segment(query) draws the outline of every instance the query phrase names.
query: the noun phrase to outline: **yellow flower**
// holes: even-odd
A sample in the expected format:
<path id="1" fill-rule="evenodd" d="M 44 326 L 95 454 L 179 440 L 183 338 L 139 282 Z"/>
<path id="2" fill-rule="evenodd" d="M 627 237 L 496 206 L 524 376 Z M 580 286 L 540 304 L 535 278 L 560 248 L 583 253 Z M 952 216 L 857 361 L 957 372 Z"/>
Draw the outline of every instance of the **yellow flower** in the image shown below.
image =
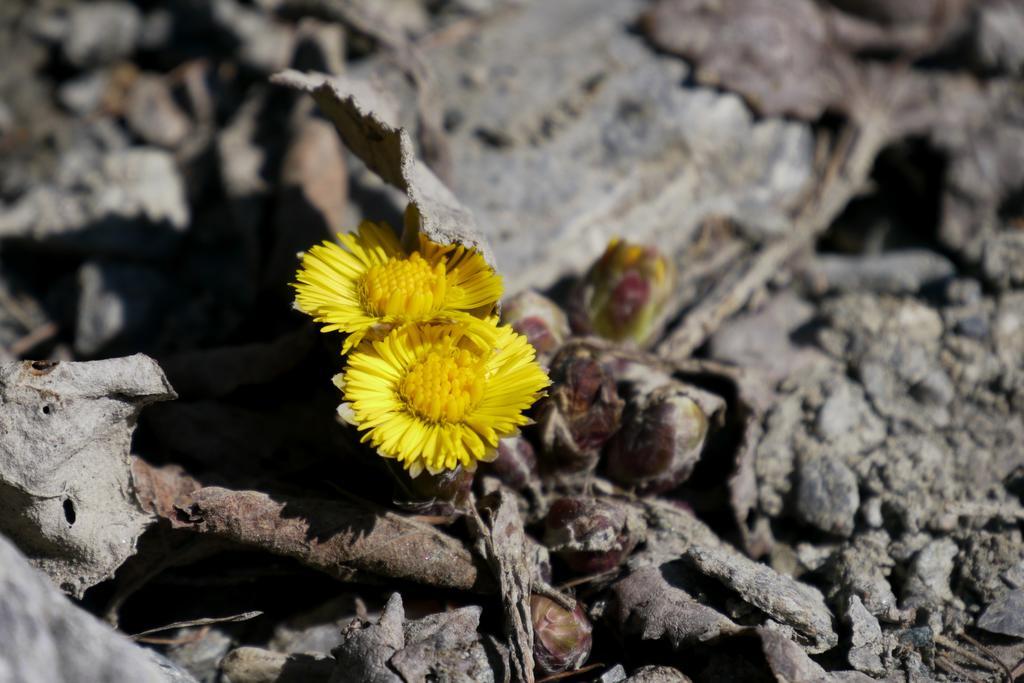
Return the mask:
<path id="1" fill-rule="evenodd" d="M 330 242 L 315 246 L 305 253 L 293 287 L 297 290 L 296 307 L 325 324 L 323 332 L 340 331 L 348 334 L 341 352 L 346 353 L 369 333 L 380 336 L 396 326 L 413 322 L 465 322 L 476 330 L 486 332 L 477 318 L 489 315 L 502 295 L 502 280 L 476 250 L 459 245 L 439 245 L 421 236 L 419 250 L 407 254 L 388 225 L 363 222 L 357 232 L 337 236 L 342 245 Z"/>
<path id="2" fill-rule="evenodd" d="M 531 406 L 550 382 L 534 358 L 535 352 L 524 336 L 515 333 L 509 326 L 497 326 L 494 317 L 482 322 L 492 328 L 493 347 L 468 334 L 463 324 L 408 325 L 395 329 L 381 340 L 364 343 L 349 356 L 347 368 L 340 383 L 346 402 L 340 411 L 351 419 L 383 457 L 398 459 L 414 478 L 424 469 L 433 474 L 461 465 L 472 471 L 478 461 L 494 460 L 499 439 L 517 432 L 518 428 L 530 421 L 522 412 Z"/>

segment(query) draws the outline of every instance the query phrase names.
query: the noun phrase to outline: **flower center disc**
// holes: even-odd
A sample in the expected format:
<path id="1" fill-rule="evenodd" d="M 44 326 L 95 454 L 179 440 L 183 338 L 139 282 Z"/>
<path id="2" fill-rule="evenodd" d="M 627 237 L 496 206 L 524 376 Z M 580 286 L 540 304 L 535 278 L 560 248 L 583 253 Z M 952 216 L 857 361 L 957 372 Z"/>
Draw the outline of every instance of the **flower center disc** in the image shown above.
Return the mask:
<path id="1" fill-rule="evenodd" d="M 423 419 L 433 422 L 458 423 L 478 403 L 483 394 L 484 386 L 483 368 L 479 358 L 468 350 L 455 348 L 444 352 L 432 351 L 410 368 L 402 382 L 400 391 L 408 406 Z"/>
<path id="2" fill-rule="evenodd" d="M 440 260 L 433 268 L 415 251 L 406 259 L 391 258 L 386 263 L 373 266 L 364 275 L 362 283 L 363 294 L 368 308 L 377 315 L 418 318 L 425 317 L 442 307 L 445 300 L 447 285 L 445 264 Z"/>

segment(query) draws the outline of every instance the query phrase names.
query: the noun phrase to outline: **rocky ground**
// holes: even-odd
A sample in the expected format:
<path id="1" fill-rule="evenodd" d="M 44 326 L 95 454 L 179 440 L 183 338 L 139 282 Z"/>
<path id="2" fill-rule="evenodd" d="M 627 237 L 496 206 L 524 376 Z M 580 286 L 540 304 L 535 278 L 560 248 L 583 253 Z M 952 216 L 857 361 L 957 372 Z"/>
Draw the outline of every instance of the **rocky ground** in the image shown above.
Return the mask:
<path id="1" fill-rule="evenodd" d="M 1024 676 L 1024 4 L 1011 0 L 826 0 L 396 0 L 10 1 L 0 11 L 0 682 L 75 681 L 627 681 L 1010 681 Z M 533 338 L 555 382 L 522 437 L 504 442 L 500 459 L 468 481 L 403 481 L 336 419 L 338 343 L 290 307 L 297 252 L 369 218 L 401 227 L 409 204 L 428 236 L 480 247 L 506 281 L 505 317 Z M 626 342 L 588 318 L 587 304 L 618 275 L 591 267 L 613 236 L 657 247 L 678 274 L 643 333 Z"/>

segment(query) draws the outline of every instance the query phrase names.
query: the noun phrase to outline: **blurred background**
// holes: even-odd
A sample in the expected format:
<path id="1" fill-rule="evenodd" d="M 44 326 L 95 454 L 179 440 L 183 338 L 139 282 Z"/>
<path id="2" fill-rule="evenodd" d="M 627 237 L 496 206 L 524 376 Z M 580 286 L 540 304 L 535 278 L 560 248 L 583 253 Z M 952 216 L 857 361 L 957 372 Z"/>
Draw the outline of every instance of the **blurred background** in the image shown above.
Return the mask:
<path id="1" fill-rule="evenodd" d="M 821 243 L 825 251 L 860 255 L 909 245 L 929 248 L 912 266 L 933 275 L 960 263 L 979 268 L 991 283 L 1022 282 L 1020 116 L 1021 26 L 1020 3 L 937 0 L 892 3 L 858 0 L 721 3 L 615 0 L 539 3 L 490 0 L 216 0 L 212 2 L 10 2 L 0 12 L 0 353 L 6 358 L 95 358 L 141 351 L 159 355 L 235 342 L 270 340 L 300 323 L 288 309 L 296 252 L 366 216 L 398 224 L 404 200 L 349 156 L 308 98 L 269 84 L 268 75 L 289 67 L 370 78 L 394 97 L 427 162 L 473 211 L 494 247 L 510 294 L 528 285 L 545 290 L 583 271 L 613 234 L 657 244 L 687 267 L 724 247 L 738 255 L 785 235 L 821 173 L 823 144 L 847 118 L 865 122 L 882 139 L 871 186 L 835 221 Z"/>
<path id="2" fill-rule="evenodd" d="M 345 487 L 390 506 L 393 482 L 335 420 L 338 393 L 329 378 L 341 367 L 338 338 L 321 334 L 291 306 L 297 253 L 367 218 L 400 227 L 407 197 L 380 180 L 344 147 L 311 98 L 268 79 L 284 68 L 344 75 L 371 82 L 392 100 L 422 159 L 471 211 L 492 248 L 509 296 L 531 287 L 564 304 L 613 236 L 657 247 L 678 273 L 660 329 L 646 344 L 675 363 L 695 358 L 728 363 L 764 377 L 771 401 L 748 397 L 737 375 L 695 369 L 687 378 L 729 402 L 724 427 L 712 439 L 692 481 L 672 494 L 749 554 L 784 573 L 812 578 L 829 596 L 896 566 L 893 582 L 914 576 L 914 591 L 935 583 L 913 560 L 931 539 L 955 534 L 948 501 L 978 506 L 1019 496 L 1024 437 L 1024 3 L 1009 0 L 5 0 L 0 2 L 0 359 L 91 360 L 143 352 L 156 358 L 179 398 L 145 409 L 132 452 L 154 466 L 178 466 L 205 485 L 337 497 Z M 355 590 L 287 558 L 193 542 L 154 525 L 116 578 L 88 589 L 82 604 L 131 632 L 181 619 L 261 608 L 267 615 L 165 649 L 200 680 L 217 680 L 220 658 L 235 644 L 288 640 L 285 618 L 333 599 L 332 624 L 282 648 L 328 650 L 336 641 L 341 615 L 374 614 L 389 587 L 361 586 Z M 930 624 L 957 629 L 1007 592 L 999 575 L 1022 564 L 1020 530 L 985 507 L 966 513 L 987 541 L 958 540 L 957 607 L 936 597 Z M 843 510 L 820 512 L 839 494 L 798 500 L 796 482 L 811 479 L 794 459 L 807 442 L 845 460 Z M 443 610 L 468 596 L 406 585 L 403 590 L 410 616 Z M 885 464 L 929 437 L 943 445 L 895 474 Z M 598 631 L 596 651 L 639 664 L 647 654 L 613 649 L 614 635 Z M 734 465 L 755 481 L 753 447 L 764 438 L 755 482 L 744 492 L 730 479 Z M 784 384 L 810 367 L 828 368 L 820 385 Z M 708 656 L 730 676 L 731 645 Z"/>

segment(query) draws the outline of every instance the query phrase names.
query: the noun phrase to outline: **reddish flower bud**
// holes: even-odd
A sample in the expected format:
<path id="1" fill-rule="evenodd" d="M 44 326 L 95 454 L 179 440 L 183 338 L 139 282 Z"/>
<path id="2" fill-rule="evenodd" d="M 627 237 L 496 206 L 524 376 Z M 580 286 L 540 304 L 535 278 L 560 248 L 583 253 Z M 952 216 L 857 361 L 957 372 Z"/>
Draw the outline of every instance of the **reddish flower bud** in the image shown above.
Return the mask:
<path id="1" fill-rule="evenodd" d="M 572 327 L 579 333 L 595 333 L 616 341 L 630 340 L 641 346 L 653 341 L 663 322 L 661 318 L 675 284 L 674 264 L 654 247 L 633 245 L 616 238 L 610 241 L 602 257 L 595 262 L 574 291 L 570 308 Z"/>
<path id="2" fill-rule="evenodd" d="M 685 385 L 672 381 L 647 393 L 635 396 L 627 409 L 622 428 L 608 444 L 605 449 L 608 476 L 622 485 L 635 487 L 639 493 L 662 492 L 673 488 L 688 478 L 700 457 L 708 428 L 707 416 L 698 403 L 688 395 Z"/>
<path id="3" fill-rule="evenodd" d="M 494 462 L 483 464 L 483 471 L 496 476 L 502 483 L 516 491 L 521 491 L 527 488 L 538 479 L 538 470 L 536 454 L 531 442 L 519 435 L 502 438 L 497 448 L 497 456 Z"/>
<path id="4" fill-rule="evenodd" d="M 538 360 L 545 366 L 570 333 L 567 316 L 558 305 L 546 297 L 532 290 L 527 290 L 517 294 L 504 302 L 502 309 L 502 318 L 504 322 L 511 325 L 515 331 L 524 335 L 536 350 Z"/>
<path id="5" fill-rule="evenodd" d="M 568 611 L 549 598 L 533 594 L 530 599 L 534 636 L 534 659 L 536 668 L 546 674 L 579 669 L 586 661 L 592 648 L 592 627 L 578 602 L 573 612 Z"/>
<path id="6" fill-rule="evenodd" d="M 581 574 L 592 574 L 610 570 L 623 562 L 641 539 L 645 526 L 640 515 L 627 505 L 612 500 L 583 497 L 567 497 L 556 500 L 552 505 L 546 518 L 544 540 L 549 549 L 563 559 L 570 568 Z"/>
<path id="7" fill-rule="evenodd" d="M 558 354 L 552 362 L 551 373 L 553 384 L 548 396 L 537 403 L 537 420 L 546 457 L 541 466 L 557 471 L 572 472 L 590 471 L 596 466 L 600 449 L 619 427 L 624 403 L 619 397 L 613 379 L 586 349 L 573 349 L 568 352 Z"/>

